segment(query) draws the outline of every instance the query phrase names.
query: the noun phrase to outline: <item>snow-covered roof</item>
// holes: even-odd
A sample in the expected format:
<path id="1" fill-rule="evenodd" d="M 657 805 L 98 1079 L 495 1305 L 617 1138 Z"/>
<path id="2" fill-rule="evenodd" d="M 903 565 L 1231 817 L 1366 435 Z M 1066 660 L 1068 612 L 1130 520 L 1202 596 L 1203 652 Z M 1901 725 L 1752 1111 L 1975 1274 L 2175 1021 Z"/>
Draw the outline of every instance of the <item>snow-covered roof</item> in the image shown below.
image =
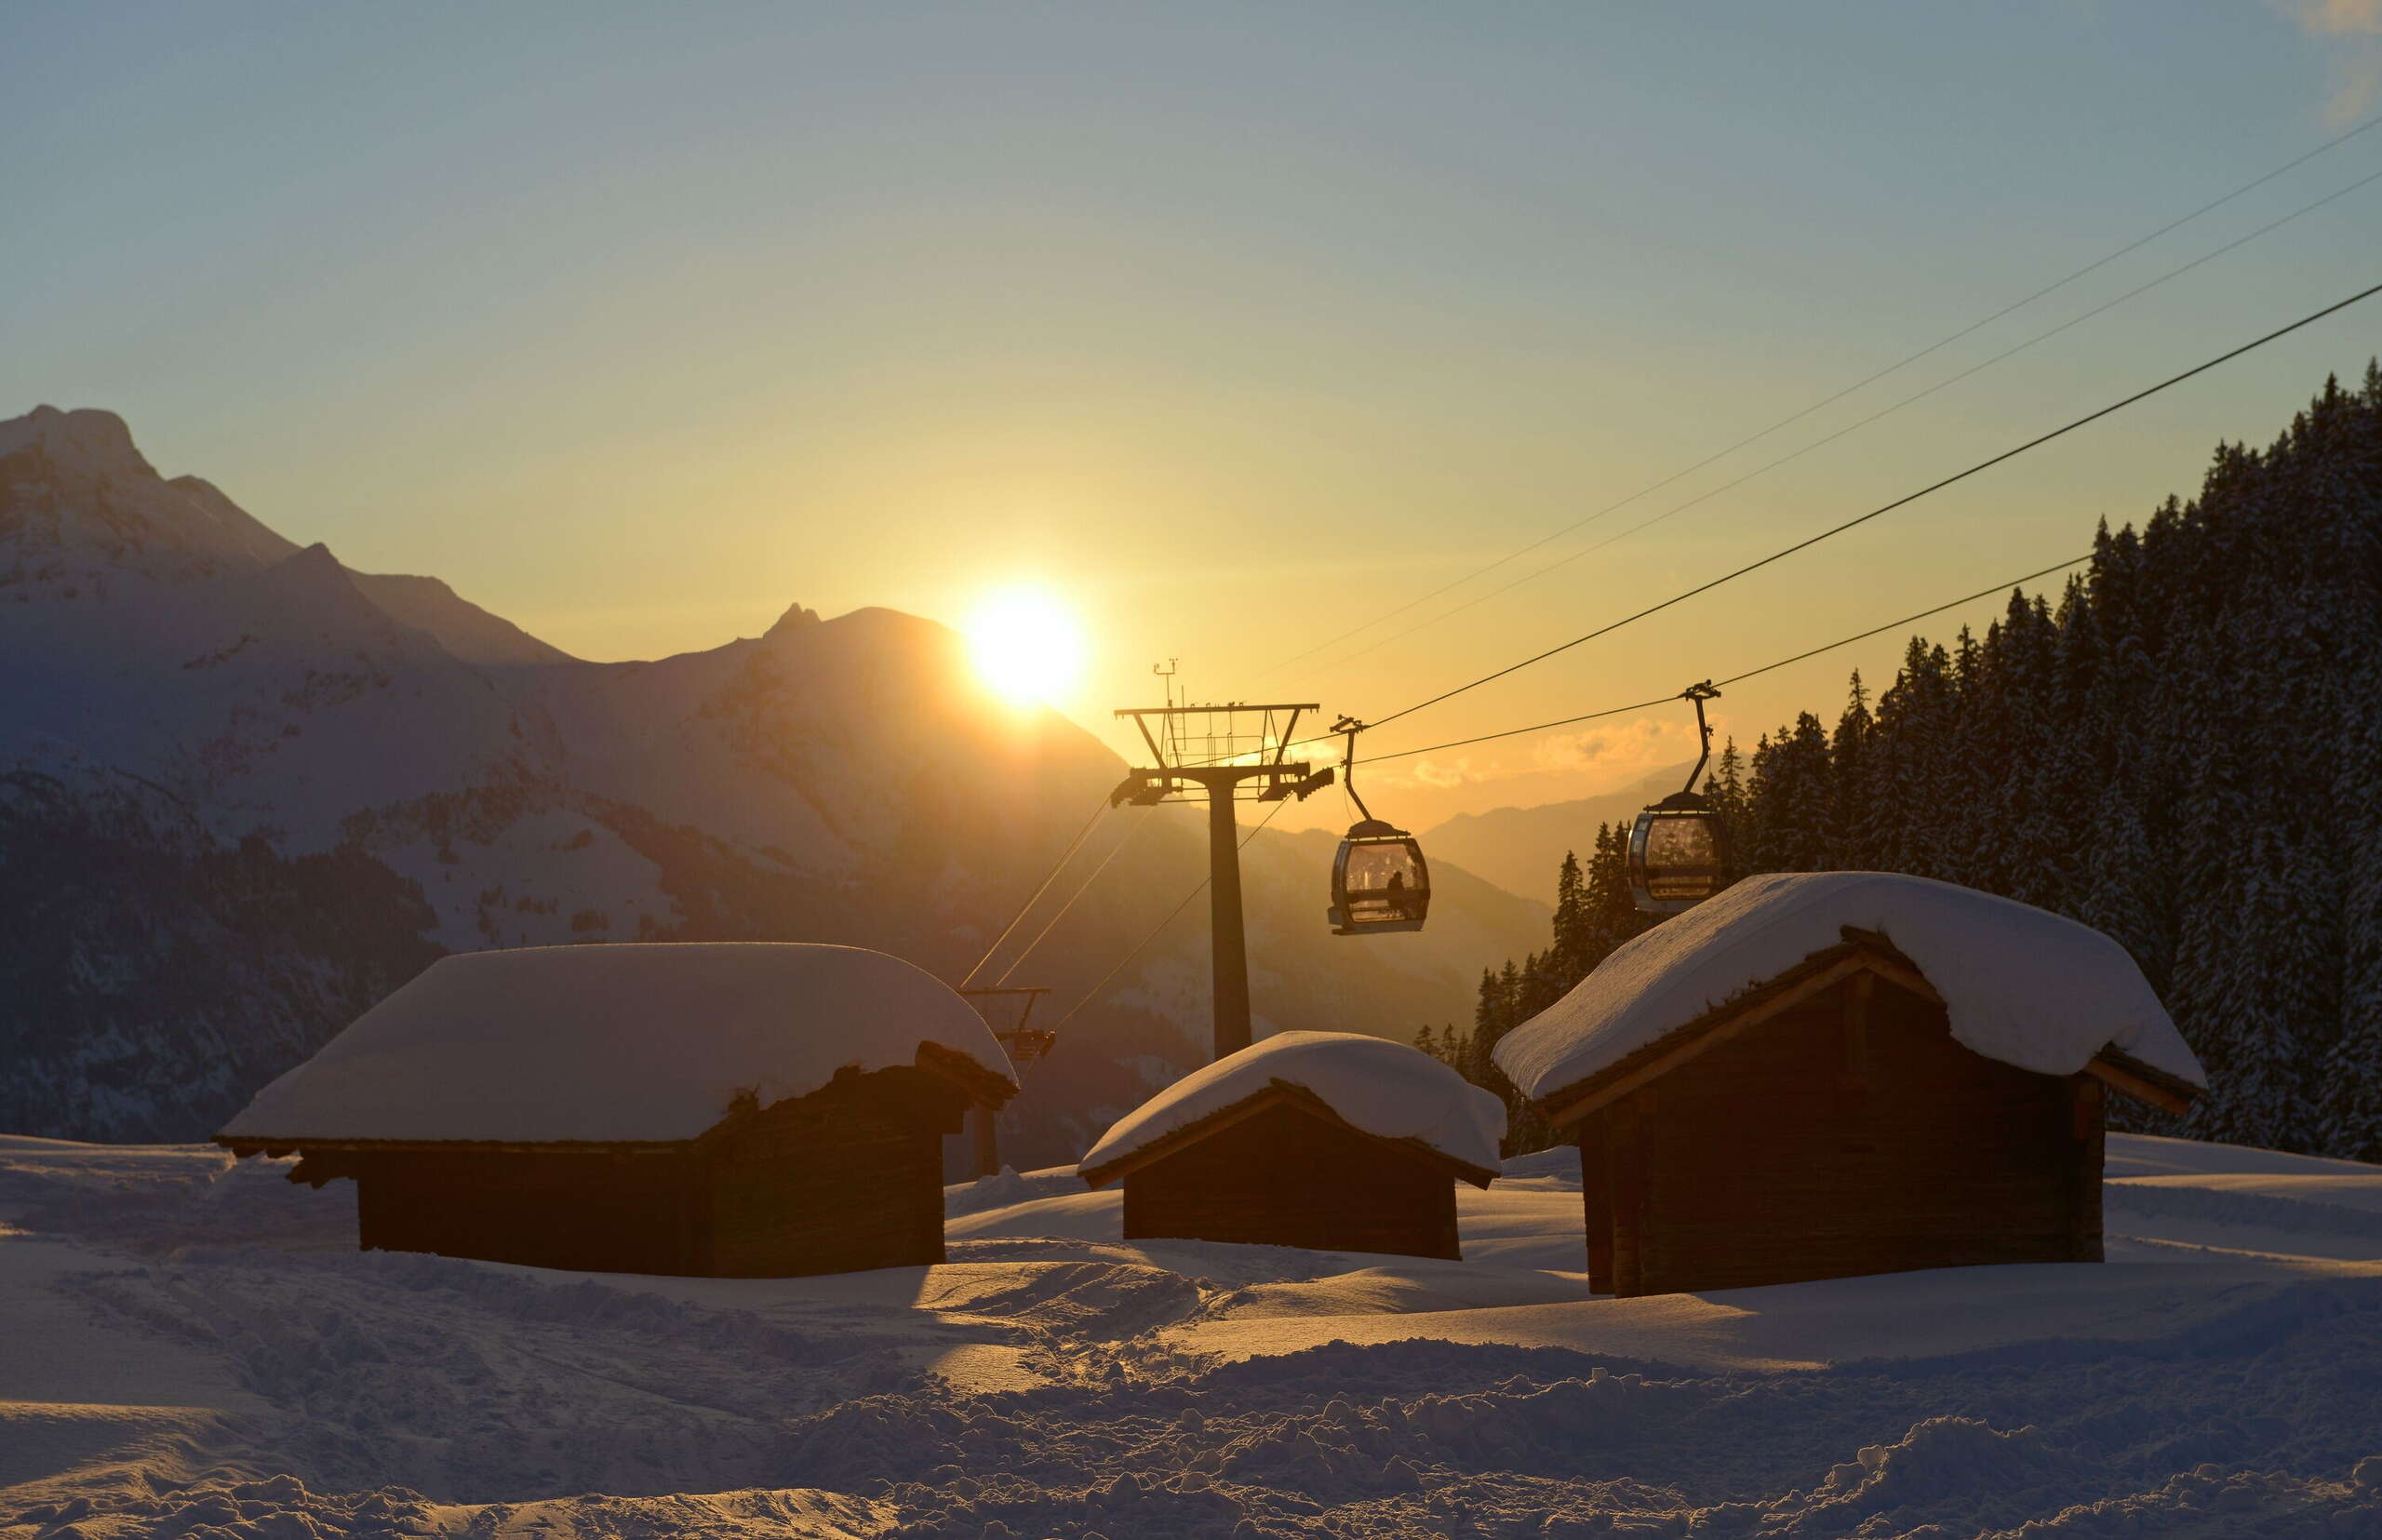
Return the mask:
<path id="1" fill-rule="evenodd" d="M 1945 1001 L 1952 1037 L 1981 1054 L 2041 1074 L 2072 1075 L 2108 1048 L 2193 1086 L 2206 1086 L 2205 1075 L 2128 952 L 2107 934 L 2037 908 L 1952 884 L 1895 874 L 1840 872 L 1754 876 L 1622 945 L 1560 1000 L 1508 1034 L 1493 1051 L 1496 1064 L 1524 1093 L 1537 1100 L 1574 1086 L 1699 1018 L 1749 987 L 1785 973 L 1815 953 L 1842 944 L 1845 927 L 1880 932 L 1915 965 Z"/>
<path id="2" fill-rule="evenodd" d="M 311 1058 L 268 1085 L 223 1130 L 219 1139 L 555 1142 L 668 1142 L 693 1138 L 719 1122 L 739 1091 L 753 1091 L 763 1107 L 821 1088 L 846 1065 L 863 1071 L 917 1064 L 922 1044 L 950 1050 L 1014 1089 L 1010 1064 L 982 1017 L 950 987 L 904 960 L 863 948 L 802 944 L 635 944 L 488 951 L 444 957 L 358 1019 Z"/>
<path id="3" fill-rule="evenodd" d="M 1362 1132 L 1391 1140 L 1412 1139 L 1469 1168 L 1493 1174 L 1506 1124 L 1504 1105 L 1495 1094 L 1470 1084 L 1446 1065 L 1405 1044 L 1357 1034 L 1296 1031 L 1277 1034 L 1190 1074 L 1153 1097 L 1109 1128 L 1077 1168 L 1096 1184 L 1109 1179 L 1104 1172 L 1169 1135 L 1271 1090 L 1278 1080 L 1311 1092 L 1342 1119 Z"/>

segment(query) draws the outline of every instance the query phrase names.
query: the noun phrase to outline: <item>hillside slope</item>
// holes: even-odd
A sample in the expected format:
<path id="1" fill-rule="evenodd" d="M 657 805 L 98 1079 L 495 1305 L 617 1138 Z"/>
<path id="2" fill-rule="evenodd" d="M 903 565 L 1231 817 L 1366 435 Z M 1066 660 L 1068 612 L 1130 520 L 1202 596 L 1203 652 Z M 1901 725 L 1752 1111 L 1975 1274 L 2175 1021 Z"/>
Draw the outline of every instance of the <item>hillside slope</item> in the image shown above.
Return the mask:
<path id="1" fill-rule="evenodd" d="M 649 939 L 803 939 L 872 944 L 957 979 L 1123 770 L 1108 749 L 1054 712 L 1010 712 L 978 693 L 952 632 L 885 609 L 823 620 L 796 605 L 766 636 L 650 663 L 574 662 L 429 579 L 362 575 L 262 526 L 204 481 L 160 478 L 111 413 L 44 409 L 0 425 L 0 890 L 11 916 L 0 971 L 0 1130 L 99 1138 L 193 1138 L 211 1131 L 248 1092 L 442 952 L 488 946 Z M 1256 1009 L 1264 1025 L 1353 1024 L 1397 1034 L 1465 1014 L 1477 969 L 1537 937 L 1546 912 L 1452 871 L 1430 932 L 1358 944 L 1327 935 L 1321 841 L 1265 835 L 1246 850 Z M 1204 907 L 1195 904 L 1086 1009 L 1010 1124 L 1021 1154 L 1050 1160 L 1117 1102 L 1196 1063 L 1207 1039 Z M 1164 809 L 1031 961 L 1064 1012 L 1205 875 L 1204 833 L 1194 815 Z M 1142 813 L 1120 812 L 1080 857 L 1085 871 Z"/>
<path id="2" fill-rule="evenodd" d="M 1501 808 L 1479 814 L 1459 814 L 1421 834 L 1434 864 L 1449 861 L 1512 893 L 1550 904 L 1554 896 L 1559 868 L 1566 851 L 1588 851 L 1599 824 L 1627 824 L 1642 808 L 1682 787 L 1692 760 L 1653 772 L 1634 783 L 1609 794 L 1524 808 Z"/>

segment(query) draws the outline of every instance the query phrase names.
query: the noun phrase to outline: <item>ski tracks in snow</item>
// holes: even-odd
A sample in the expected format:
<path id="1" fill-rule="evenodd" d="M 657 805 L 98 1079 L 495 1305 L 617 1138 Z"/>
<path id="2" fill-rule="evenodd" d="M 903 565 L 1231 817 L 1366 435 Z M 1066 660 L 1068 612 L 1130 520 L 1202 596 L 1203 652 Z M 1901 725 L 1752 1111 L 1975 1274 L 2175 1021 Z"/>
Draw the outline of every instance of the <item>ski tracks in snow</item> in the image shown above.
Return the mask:
<path id="1" fill-rule="evenodd" d="M 946 1266 L 812 1279 L 590 1278 L 428 1257 L 328 1251 L 311 1220 L 271 1245 L 269 1212 L 318 1197 L 219 1174 L 193 1186 L 201 1161 L 52 1151 L 0 1170 L 0 1219 L 28 1233 L 0 1239 L 0 1301 L 74 1332 L 74 1359 L 0 1358 L 0 1487 L 6 1540 L 101 1540 L 135 1535 L 298 1540 L 343 1535 L 655 1540 L 663 1535 L 877 1537 L 1512 1536 L 1992 1537 L 2375 1535 L 2382 1522 L 2382 1285 L 2362 1264 L 2293 1263 L 2251 1279 L 2249 1251 L 2196 1252 L 2227 1234 L 2358 1239 L 2361 1220 L 2242 1190 L 2112 1204 L 2112 1221 L 2156 1210 L 2193 1236 L 2128 1243 L 2217 1262 L 2041 1272 L 2043 1324 L 2019 1341 L 1996 1328 L 1959 1349 L 1789 1371 L 1712 1358 L 1709 1339 L 1652 1326 L 1599 1336 L 1613 1303 L 1586 1300 L 1578 1275 L 1239 1247 L 1019 1236 L 955 1241 Z M 1685 1303 L 1710 1316 L 1794 1320 L 1797 1308 L 1958 1310 L 1958 1275 L 1914 1275 L 1795 1297 L 1771 1291 Z M 2059 1329 L 2060 1319 L 2106 1320 L 2059 1295 L 2142 1286 L 2197 1303 L 2120 1333 Z M 47 1374 L 33 1399 L 7 1400 L 11 1361 Z M 1509 1341 L 1516 1323 L 1555 1321 L 1566 1342 Z M 1263 1349 L 1211 1350 L 1262 1329 Z"/>

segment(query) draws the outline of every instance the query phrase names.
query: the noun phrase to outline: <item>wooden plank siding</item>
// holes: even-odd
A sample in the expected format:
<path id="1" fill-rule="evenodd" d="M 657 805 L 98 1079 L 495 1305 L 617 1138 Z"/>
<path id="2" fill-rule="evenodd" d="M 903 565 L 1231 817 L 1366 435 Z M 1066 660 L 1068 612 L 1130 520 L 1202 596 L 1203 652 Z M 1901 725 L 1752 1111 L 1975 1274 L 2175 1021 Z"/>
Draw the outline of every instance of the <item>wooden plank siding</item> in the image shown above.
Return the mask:
<path id="1" fill-rule="evenodd" d="M 708 1228 L 705 1273 L 716 1276 L 775 1277 L 935 1264 L 944 1260 L 941 1139 L 960 1122 L 965 1100 L 946 1085 L 915 1069 L 892 1069 L 841 1079 L 819 1092 L 723 1125 L 704 1140 L 703 1153 Z"/>
<path id="2" fill-rule="evenodd" d="M 863 1075 L 848 1072 L 819 1091 L 763 1110 L 731 1114 L 700 1139 L 656 1147 L 442 1147 L 435 1144 L 312 1148 L 298 1175 L 308 1180 L 352 1175 L 358 1183 L 359 1245 L 576 1270 L 692 1276 L 777 1277 L 932 1264 L 943 1260 L 941 1142 L 961 1120 L 968 1096 L 943 1077 L 903 1066 Z"/>
<path id="3" fill-rule="evenodd" d="M 1625 1295 L 1721 1289 L 1907 1269 L 2004 1263 L 2098 1259 L 2101 1106 L 2097 1078 L 2038 1075 L 1977 1054 L 1951 1038 L 1942 1002 L 1879 971 L 1852 971 L 1672 1065 L 1657 1083 L 1640 1081 L 1602 1105 L 1579 1126 L 1591 1286 Z M 1609 1263 L 1599 1258 L 1599 1231 L 1608 1236 Z"/>
<path id="4" fill-rule="evenodd" d="M 697 1197 L 694 1164 L 687 1153 L 616 1154 L 595 1152 L 455 1152 L 426 1150 L 377 1152 L 351 1157 L 358 1191 L 359 1249 L 428 1252 L 549 1267 L 607 1272 L 677 1273 L 694 1271 Z"/>
<path id="5" fill-rule="evenodd" d="M 1652 1100 L 1639 1091 L 1613 1105 L 1605 1121 L 1607 1129 L 1606 1156 L 1613 1226 L 1613 1291 L 1620 1296 L 1644 1293 L 1642 1247 L 1648 1226 L 1643 1122 Z"/>
<path id="6" fill-rule="evenodd" d="M 1609 1116 L 1600 1112 L 1586 1118 L 1578 1130 L 1575 1143 L 1580 1150 L 1587 1267 L 1592 1292 L 1608 1294 L 1613 1291 L 1613 1216 L 1611 1174 L 1612 1163 L 1607 1147 Z"/>
<path id="7" fill-rule="evenodd" d="M 1431 1159 L 1310 1114 L 1293 1101 L 1277 1101 L 1124 1174 L 1123 1233 L 1126 1239 L 1183 1239 L 1458 1259 L 1459 1255 L 1453 1174 L 1445 1159 Z"/>

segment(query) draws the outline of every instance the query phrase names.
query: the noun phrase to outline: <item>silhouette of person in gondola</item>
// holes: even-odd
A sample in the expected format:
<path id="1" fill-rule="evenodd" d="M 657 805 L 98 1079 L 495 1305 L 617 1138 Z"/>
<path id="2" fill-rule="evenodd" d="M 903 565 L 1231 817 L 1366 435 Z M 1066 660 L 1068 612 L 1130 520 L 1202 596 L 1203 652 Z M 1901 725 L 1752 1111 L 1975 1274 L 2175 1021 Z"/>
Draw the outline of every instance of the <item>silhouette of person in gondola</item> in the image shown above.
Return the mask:
<path id="1" fill-rule="evenodd" d="M 1411 919 L 1414 917 L 1412 904 L 1402 873 L 1394 871 L 1389 875 L 1385 887 L 1390 909 L 1400 918 Z"/>

